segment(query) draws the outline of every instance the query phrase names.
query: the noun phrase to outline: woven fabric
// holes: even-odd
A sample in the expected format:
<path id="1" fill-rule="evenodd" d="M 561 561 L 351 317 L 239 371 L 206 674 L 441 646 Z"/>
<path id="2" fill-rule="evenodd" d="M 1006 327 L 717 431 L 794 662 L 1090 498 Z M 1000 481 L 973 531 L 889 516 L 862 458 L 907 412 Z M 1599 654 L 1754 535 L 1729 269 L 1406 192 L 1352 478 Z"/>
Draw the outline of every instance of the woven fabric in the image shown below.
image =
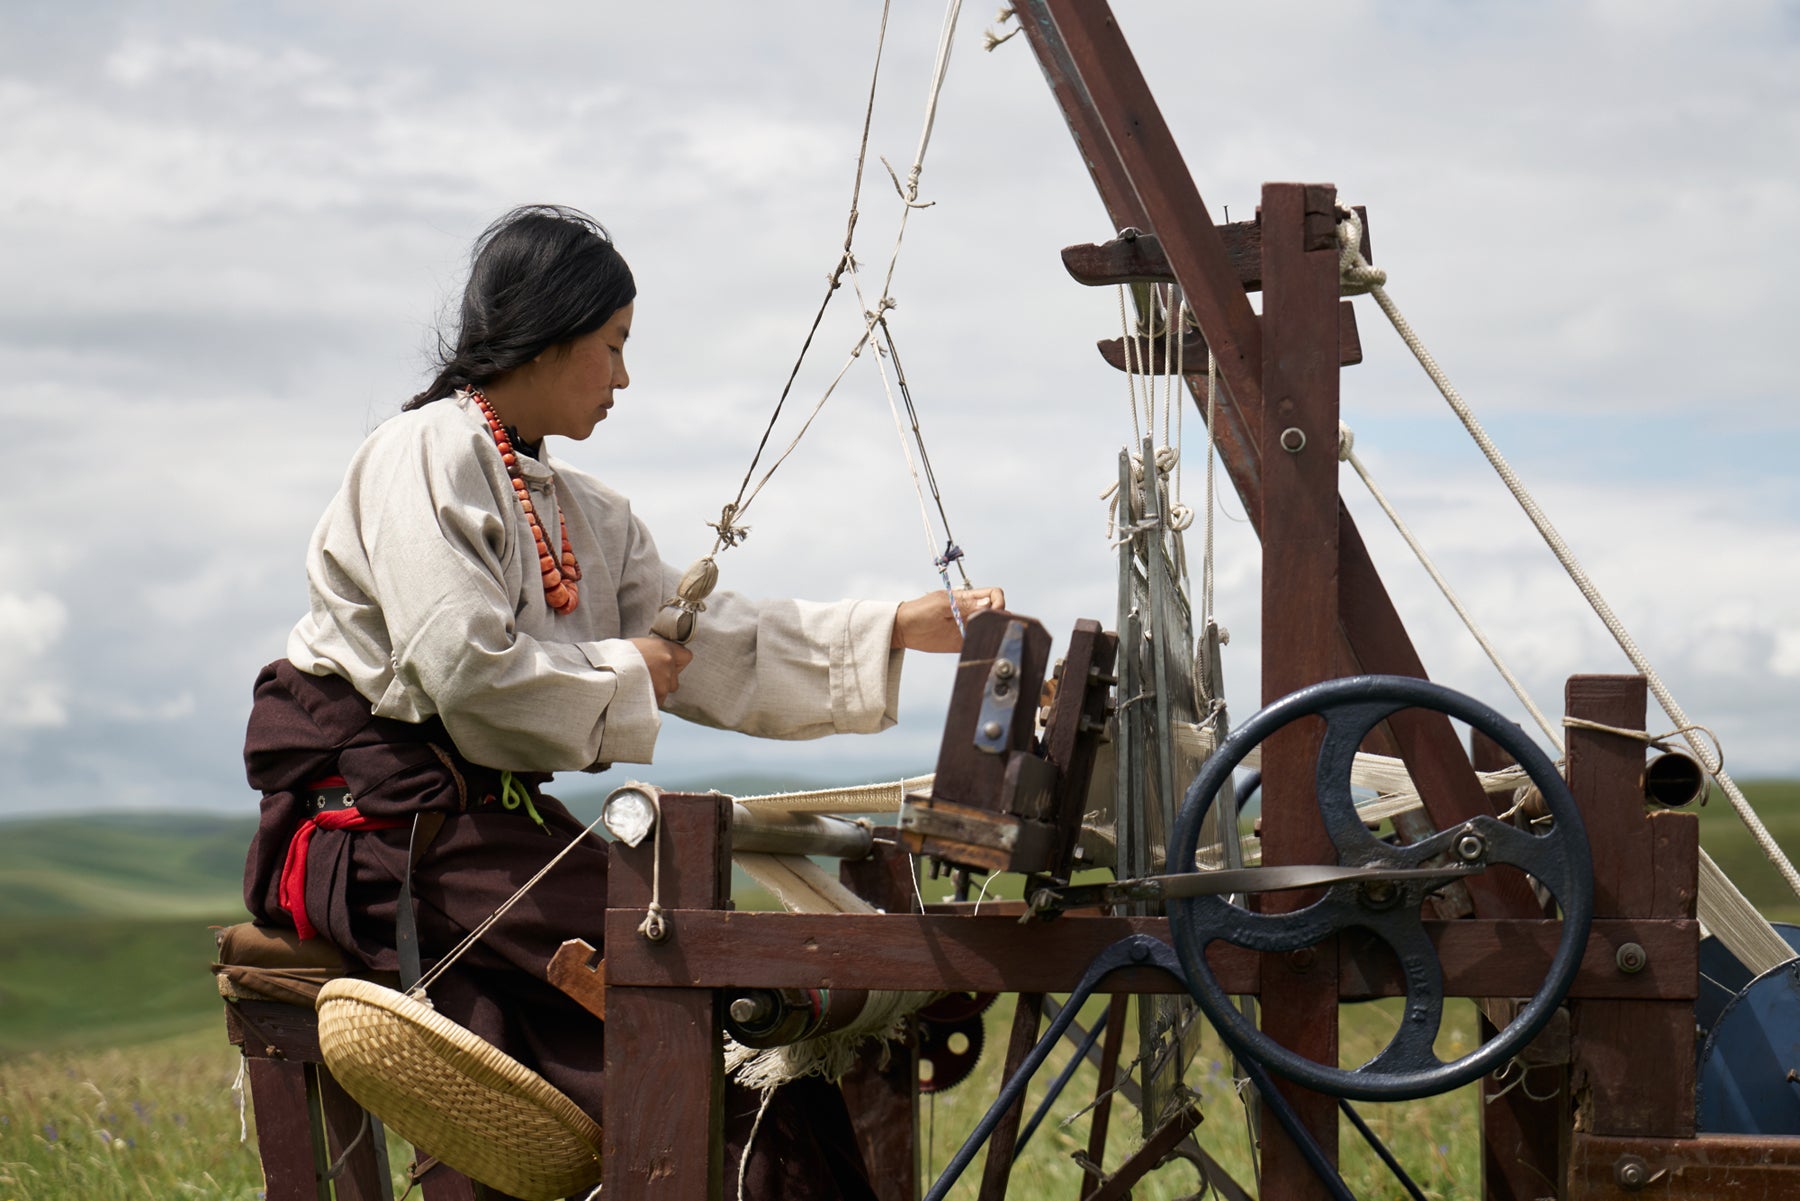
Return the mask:
<path id="1" fill-rule="evenodd" d="M 592 1187 L 601 1179 L 601 1127 L 541 1076 L 410 996 L 365 981 L 342 979 L 325 985 L 318 1000 L 320 1046 L 329 1071 L 353 1098 L 409 1142 L 467 1176 L 528 1201 L 553 1201 Z"/>

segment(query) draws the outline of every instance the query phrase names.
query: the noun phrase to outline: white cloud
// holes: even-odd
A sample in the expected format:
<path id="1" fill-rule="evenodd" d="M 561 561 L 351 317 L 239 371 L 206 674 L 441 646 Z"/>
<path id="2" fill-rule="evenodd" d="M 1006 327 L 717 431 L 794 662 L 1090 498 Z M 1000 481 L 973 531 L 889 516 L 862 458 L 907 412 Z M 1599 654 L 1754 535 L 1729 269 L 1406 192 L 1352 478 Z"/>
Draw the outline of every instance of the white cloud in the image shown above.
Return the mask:
<path id="1" fill-rule="evenodd" d="M 510 203 L 549 199 L 587 206 L 613 228 L 641 284 L 631 387 L 604 438 L 566 451 L 631 494 L 672 561 L 690 559 L 745 468 L 840 248 L 873 47 L 875 10 L 805 4 L 703 5 L 674 24 L 661 7 L 518 4 L 498 23 L 484 4 L 372 5 L 331 0 L 286 15 L 186 3 L 0 20 L 0 39 L 19 50 L 0 71 L 0 255 L 9 266 L 0 324 L 10 377 L 0 416 L 30 436 L 35 471 L 0 476 L 0 595 L 34 620 L 0 622 L 0 677 L 15 698 L 0 766 L 24 796 L 74 776 L 102 797 L 243 799 L 236 751 L 251 678 L 300 610 L 305 537 L 358 440 L 419 384 L 431 327 L 459 286 L 469 239 Z M 1118 13 L 1215 216 L 1249 217 L 1262 179 L 1330 179 L 1371 210 L 1375 248 L 1402 306 L 1495 432 L 1696 718 L 1717 727 L 1735 767 L 1800 771 L 1779 715 L 1800 702 L 1800 496 L 1784 451 L 1794 428 L 1786 287 L 1800 269 L 1800 244 L 1779 235 L 1800 203 L 1800 38 L 1784 4 L 1254 4 L 1195 14 L 1190 5 L 1119 0 Z M 1071 285 L 1055 251 L 1110 232 L 1024 39 L 983 56 L 972 11 L 950 71 L 923 185 L 896 282 L 893 320 L 950 514 L 973 570 L 1063 637 L 1077 616 L 1112 618 L 1114 569 L 1098 500 L 1127 427 L 1121 380 L 1098 363 L 1091 342 L 1116 333 L 1116 299 Z M 1625 667 L 1366 301 L 1359 304 L 1367 362 L 1345 378 L 1345 411 L 1365 456 L 1552 709 L 1568 672 Z M 753 540 L 723 561 L 728 585 L 759 595 L 907 594 L 936 584 L 879 383 L 863 361 L 756 507 Z M 934 759 L 946 665 L 908 667 L 905 725 L 886 736 L 798 748 L 673 729 L 663 749 L 670 772 L 743 765 L 817 776 L 914 769 Z M 898 209 L 879 154 L 904 171 L 915 145 L 938 13 L 895 12 L 862 197 L 859 250 L 871 277 L 885 267 Z M 1498 702 L 1501 687 L 1349 482 L 1345 489 L 1429 666 L 1448 682 Z M 1236 712 L 1254 707 L 1260 614 L 1256 547 L 1241 522 L 1220 521 L 1219 594 Z M 789 406 L 809 407 L 857 334 L 856 305 L 839 295 Z M 1199 494 L 1199 455 L 1190 442 L 1187 495 Z"/>

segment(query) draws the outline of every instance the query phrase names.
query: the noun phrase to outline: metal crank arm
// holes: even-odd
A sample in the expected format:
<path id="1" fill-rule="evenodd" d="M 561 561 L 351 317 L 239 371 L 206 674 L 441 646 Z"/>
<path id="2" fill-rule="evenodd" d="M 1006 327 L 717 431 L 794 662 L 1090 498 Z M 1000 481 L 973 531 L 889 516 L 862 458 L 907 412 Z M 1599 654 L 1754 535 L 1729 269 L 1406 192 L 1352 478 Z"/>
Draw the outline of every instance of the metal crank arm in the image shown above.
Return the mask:
<path id="1" fill-rule="evenodd" d="M 1027 917 L 1049 915 L 1076 908 L 1101 907 L 1122 903 L 1206 896 L 1219 896 L 1324 887 L 1347 883 L 1398 882 L 1445 882 L 1483 870 L 1480 865 L 1460 865 L 1423 868 L 1406 868 L 1376 865 L 1362 866 L 1292 865 L 1202 871 L 1129 879 L 1100 884 L 1040 888 L 1031 895 Z"/>

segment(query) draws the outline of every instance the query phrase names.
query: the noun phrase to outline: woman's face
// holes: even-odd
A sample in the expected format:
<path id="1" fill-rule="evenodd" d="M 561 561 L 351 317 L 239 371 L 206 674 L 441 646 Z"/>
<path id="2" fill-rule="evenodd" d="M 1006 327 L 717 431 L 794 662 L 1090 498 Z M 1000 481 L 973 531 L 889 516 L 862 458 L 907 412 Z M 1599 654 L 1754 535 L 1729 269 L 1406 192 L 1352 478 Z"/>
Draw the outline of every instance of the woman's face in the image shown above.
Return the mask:
<path id="1" fill-rule="evenodd" d="M 544 352 L 530 364 L 521 381 L 526 393 L 506 416 L 515 418 L 520 438 L 527 442 L 536 442 L 549 433 L 577 440 L 586 439 L 614 404 L 614 392 L 630 385 L 623 354 L 633 316 L 634 304 L 626 304 L 597 329 Z"/>

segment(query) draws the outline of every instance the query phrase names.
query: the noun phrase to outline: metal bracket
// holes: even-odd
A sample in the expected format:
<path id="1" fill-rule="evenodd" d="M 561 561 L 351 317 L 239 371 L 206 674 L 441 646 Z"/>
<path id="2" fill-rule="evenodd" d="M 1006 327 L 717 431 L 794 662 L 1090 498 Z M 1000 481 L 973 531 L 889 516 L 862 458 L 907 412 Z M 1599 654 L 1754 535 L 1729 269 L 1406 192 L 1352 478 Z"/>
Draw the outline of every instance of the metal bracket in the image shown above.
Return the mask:
<path id="1" fill-rule="evenodd" d="M 999 755 L 1008 751 L 1014 715 L 1019 698 L 1019 684 L 1022 668 L 1024 623 L 1010 619 L 990 671 L 975 731 L 974 746 L 982 752 Z"/>

